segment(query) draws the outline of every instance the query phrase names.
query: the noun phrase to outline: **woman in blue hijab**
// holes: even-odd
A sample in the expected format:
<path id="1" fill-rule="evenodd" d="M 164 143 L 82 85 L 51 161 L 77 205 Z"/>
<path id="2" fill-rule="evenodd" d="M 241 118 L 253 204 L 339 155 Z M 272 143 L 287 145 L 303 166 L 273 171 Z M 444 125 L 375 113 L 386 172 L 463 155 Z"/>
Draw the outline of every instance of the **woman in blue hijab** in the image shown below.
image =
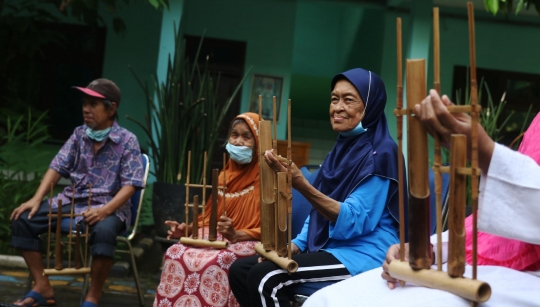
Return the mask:
<path id="1" fill-rule="evenodd" d="M 230 286 L 241 306 L 289 306 L 291 285 L 308 282 L 331 281 L 336 282 L 378 267 L 384 262 L 387 247 L 398 242 L 398 176 L 397 165 L 398 153 L 397 146 L 389 134 L 385 115 L 386 93 L 383 81 L 374 73 L 360 68 L 356 68 L 337 75 L 332 80 L 331 89 L 330 119 L 333 130 L 339 132 L 335 145 L 324 161 L 312 186 L 297 168 L 293 166 L 293 186 L 314 206 L 301 232 L 292 242 L 293 258 L 299 265 L 298 271 L 290 275 L 270 261 L 259 262 L 256 255 L 233 262 L 229 275 Z M 286 171 L 286 167 L 274 157 L 272 151 L 266 151 L 265 161 L 276 171 Z"/>

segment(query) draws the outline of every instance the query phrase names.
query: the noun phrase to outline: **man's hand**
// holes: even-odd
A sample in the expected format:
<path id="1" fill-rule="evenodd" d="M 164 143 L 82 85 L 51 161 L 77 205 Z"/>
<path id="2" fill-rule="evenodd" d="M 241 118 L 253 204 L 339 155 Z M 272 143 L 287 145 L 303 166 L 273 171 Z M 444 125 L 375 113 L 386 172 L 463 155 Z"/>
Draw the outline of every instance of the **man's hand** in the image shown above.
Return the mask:
<path id="1" fill-rule="evenodd" d="M 181 223 L 181 224 L 175 221 L 166 220 L 165 223 L 169 227 L 167 239 L 169 240 L 172 239 L 178 239 L 185 236 L 186 227 L 186 223 Z"/>
<path id="2" fill-rule="evenodd" d="M 293 243 L 291 243 L 291 254 L 294 255 L 301 253 L 301 250 Z"/>
<path id="3" fill-rule="evenodd" d="M 85 221 L 88 225 L 93 225 L 101 221 L 110 215 L 103 206 L 99 208 L 91 208 L 88 210 L 82 213 L 83 217 Z"/>
<path id="4" fill-rule="evenodd" d="M 400 259 L 400 244 L 395 244 L 390 246 L 387 252 L 385 261 L 383 264 L 383 271 L 381 277 L 386 280 L 389 288 L 394 290 L 395 285 L 398 281 L 390 276 L 388 272 L 389 266 L 392 261 Z M 404 253 L 405 257 L 404 261 L 408 261 L 409 248 L 409 244 L 405 243 L 404 247 L 405 249 Z"/>
<path id="5" fill-rule="evenodd" d="M 237 234 L 233 226 L 233 220 L 230 218 L 226 216 L 221 216 L 218 221 L 217 224 L 217 232 L 221 234 L 224 237 L 230 242 L 233 243 L 237 243 Z"/>
<path id="6" fill-rule="evenodd" d="M 28 217 L 28 220 L 32 218 L 39 208 L 41 201 L 33 198 L 14 209 L 10 217 L 11 220 L 17 220 L 22 213 L 28 210 L 30 210 Z"/>

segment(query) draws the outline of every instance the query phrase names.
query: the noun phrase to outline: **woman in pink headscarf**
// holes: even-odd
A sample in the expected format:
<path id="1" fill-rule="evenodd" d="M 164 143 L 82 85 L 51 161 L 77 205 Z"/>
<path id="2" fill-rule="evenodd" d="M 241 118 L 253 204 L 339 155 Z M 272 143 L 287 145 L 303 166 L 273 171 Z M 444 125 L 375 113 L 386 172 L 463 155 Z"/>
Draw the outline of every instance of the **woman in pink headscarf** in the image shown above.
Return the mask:
<path id="1" fill-rule="evenodd" d="M 540 269 L 540 245 L 536 245 L 493 235 L 478 231 L 477 250 L 478 256 L 477 260 L 479 265 L 493 265 L 502 266 L 521 271 L 536 271 Z M 518 151 L 532 158 L 540 165 L 540 113 L 538 113 L 525 133 L 521 144 Z M 472 263 L 472 215 L 465 219 L 466 235 L 466 259 L 468 263 Z"/>

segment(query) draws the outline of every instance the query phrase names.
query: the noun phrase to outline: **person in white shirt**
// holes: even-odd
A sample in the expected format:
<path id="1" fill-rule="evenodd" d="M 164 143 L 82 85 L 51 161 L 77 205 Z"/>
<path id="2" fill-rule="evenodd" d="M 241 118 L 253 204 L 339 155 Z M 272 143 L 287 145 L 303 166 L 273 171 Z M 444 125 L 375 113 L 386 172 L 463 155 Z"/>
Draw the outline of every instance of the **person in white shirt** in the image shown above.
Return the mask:
<path id="1" fill-rule="evenodd" d="M 540 245 L 540 201 L 540 166 L 531 158 L 494 142 L 478 124 L 479 165 L 482 170 L 479 201 L 478 229 L 487 233 Z M 304 303 L 304 307 L 343 306 L 390 306 L 399 304 L 399 306 L 470 306 L 470 302 L 449 292 L 407 284 L 402 288 L 388 273 L 388 264 L 399 257 L 399 245 L 393 245 L 389 249 L 383 266 L 325 288 L 315 293 Z M 492 291 L 491 298 L 481 306 L 540 306 L 540 272 L 523 272 L 500 266 L 477 266 L 477 278 L 490 284 Z M 429 133 L 439 135 L 443 145 L 448 145 L 451 134 L 465 134 L 469 139 L 471 134 L 471 118 L 465 113 L 449 113 L 446 106 L 453 105 L 446 95 L 441 97 L 432 89 L 429 94 L 416 109 L 417 116 L 424 122 Z M 472 267 L 466 266 L 465 277 L 471 277 Z M 444 258 L 447 238 L 443 238 L 443 262 Z"/>

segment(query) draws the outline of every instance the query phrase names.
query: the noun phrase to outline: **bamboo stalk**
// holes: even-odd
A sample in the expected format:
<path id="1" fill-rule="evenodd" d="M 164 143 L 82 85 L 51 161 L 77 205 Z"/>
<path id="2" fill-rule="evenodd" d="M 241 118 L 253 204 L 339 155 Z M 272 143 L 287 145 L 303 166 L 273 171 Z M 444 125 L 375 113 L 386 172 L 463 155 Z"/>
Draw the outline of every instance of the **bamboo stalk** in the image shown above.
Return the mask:
<path id="1" fill-rule="evenodd" d="M 479 114 L 475 107 L 478 105 L 476 73 L 475 35 L 474 12 L 474 8 L 472 2 L 467 2 L 468 12 L 469 34 L 470 62 L 470 75 L 471 105 L 473 108 L 473 112 L 471 112 L 472 125 L 471 138 L 471 169 L 478 169 L 478 118 Z M 474 172 L 471 178 L 472 186 L 472 200 L 473 220 L 472 243 L 472 265 L 473 269 L 472 276 L 473 280 L 477 278 L 477 218 L 478 196 L 478 177 Z"/>
<path id="2" fill-rule="evenodd" d="M 74 215 L 74 199 L 75 187 L 75 183 L 73 183 L 72 188 L 72 198 L 70 214 L 69 233 L 73 232 L 72 231 L 73 221 Z M 72 241 L 72 237 L 70 234 L 68 237 L 68 268 L 71 268 L 71 253 Z"/>
<path id="3" fill-rule="evenodd" d="M 465 236 L 464 226 L 466 193 L 466 175 L 459 175 L 454 170 L 458 167 L 462 167 L 466 165 L 466 156 L 467 140 L 465 135 L 452 135 L 450 148 L 451 154 L 450 170 L 449 213 L 449 231 L 448 254 L 448 275 L 455 277 L 462 277 L 465 270 Z"/>
<path id="4" fill-rule="evenodd" d="M 58 202 L 57 219 L 56 231 L 56 235 L 55 242 L 56 240 L 55 259 L 55 270 L 61 270 L 63 269 L 62 258 L 62 251 L 61 232 L 62 210 L 61 211 L 62 201 L 63 200 L 59 199 L 56 201 Z"/>
<path id="5" fill-rule="evenodd" d="M 429 221 L 430 219 L 428 167 L 428 154 L 427 133 L 422 123 L 418 118 L 412 116 L 408 116 L 408 150 L 409 172 L 409 260 L 410 266 L 416 269 L 429 269 L 431 265 L 431 253 Z M 407 101 L 412 104 L 408 108 L 413 108 L 415 104 L 419 104 L 425 96 L 426 90 L 426 80 L 425 59 L 407 60 L 406 68 L 407 96 Z"/>
<path id="6" fill-rule="evenodd" d="M 223 249 L 228 247 L 228 242 L 226 241 L 211 241 L 203 239 L 197 239 L 191 238 L 183 237 L 179 239 L 181 243 L 186 245 L 204 247 L 210 247 L 214 248 Z"/>
<path id="7" fill-rule="evenodd" d="M 217 217 L 218 195 L 218 185 L 219 169 L 213 169 L 212 176 L 212 201 L 210 211 L 209 229 L 209 233 L 208 240 L 211 241 L 217 241 Z"/>
<path id="8" fill-rule="evenodd" d="M 187 230 L 189 225 L 189 205 L 188 207 L 189 201 L 189 197 L 190 177 L 191 155 L 191 151 L 188 151 L 187 171 L 186 184 L 186 190 L 185 195 L 186 193 L 185 210 L 185 222 L 186 227 L 185 236 L 188 237 L 189 235 Z M 193 224 L 194 226 L 197 222 L 198 224 L 197 220 L 193 220 Z"/>
<path id="9" fill-rule="evenodd" d="M 433 166 L 435 181 L 436 209 L 436 222 L 437 244 L 437 270 L 442 272 L 442 178 L 440 170 L 440 167 L 442 163 L 440 143 L 440 138 L 436 133 L 434 136 L 434 168 Z M 440 96 L 440 44 L 439 21 L 439 8 L 435 7 L 433 10 L 434 45 L 434 88 Z"/>
<path id="10" fill-rule="evenodd" d="M 75 249 L 75 253 L 74 268 L 76 269 L 80 269 L 81 267 L 81 256 L 80 251 L 81 237 L 80 230 L 81 227 L 80 223 L 76 223 L 76 230 Z"/>
<path id="11" fill-rule="evenodd" d="M 185 186 L 189 186 L 191 188 L 202 188 L 211 189 L 212 187 L 211 185 L 195 184 L 192 183 L 188 184 L 186 182 Z M 223 189 L 226 187 L 224 186 L 218 185 L 218 189 Z"/>
<path id="12" fill-rule="evenodd" d="M 446 109 L 451 113 L 466 113 L 476 111 L 476 112 L 480 112 L 481 110 L 481 106 L 477 105 L 476 106 L 466 105 L 454 105 L 452 106 L 446 106 Z M 399 115 L 416 115 L 416 112 L 414 108 L 406 108 L 408 109 L 403 109 L 399 110 L 395 109 L 394 111 L 394 115 L 398 116 Z"/>
<path id="13" fill-rule="evenodd" d="M 264 161 L 264 154 L 266 150 L 272 149 L 271 121 L 259 121 L 259 157 L 260 179 L 260 187 L 261 191 L 260 195 L 261 217 L 261 242 L 266 250 L 270 250 L 274 248 L 275 238 L 274 228 L 275 226 L 274 198 L 274 173 L 270 166 Z"/>
<path id="14" fill-rule="evenodd" d="M 223 205 L 224 209 L 223 214 L 225 216 L 227 216 L 226 197 L 226 192 L 227 188 L 226 183 L 226 154 L 224 151 L 223 156 L 223 175 L 224 173 L 223 180 L 223 185 L 222 189 L 223 193 Z M 220 188 L 219 186 L 218 188 Z"/>
<path id="15" fill-rule="evenodd" d="M 403 116 L 401 115 L 396 115 L 397 125 L 398 153 L 398 185 L 399 207 L 400 256 L 400 260 L 404 262 L 405 256 L 405 250 L 404 246 L 405 240 L 405 219 L 404 196 L 404 184 L 403 180 L 404 176 L 403 161 Z M 402 58 L 402 27 L 401 18 L 397 18 L 396 21 L 397 45 L 397 92 L 396 109 L 401 111 L 403 107 L 403 103 Z M 403 286 L 404 282 L 400 282 Z"/>
<path id="16" fill-rule="evenodd" d="M 259 114 L 259 121 L 262 121 L 263 120 L 262 113 L 262 95 L 259 95 L 258 98 Z"/>
<path id="17" fill-rule="evenodd" d="M 287 123 L 288 127 L 287 128 L 288 134 L 287 157 L 288 161 L 287 172 L 287 207 L 288 235 L 287 242 L 290 242 L 287 245 L 288 259 L 291 259 L 292 255 L 291 245 L 292 239 L 292 171 L 291 173 L 292 165 L 292 158 L 291 139 L 292 141 L 291 134 L 291 99 L 288 99 L 288 119 Z"/>
<path id="18" fill-rule="evenodd" d="M 277 251 L 269 251 L 265 250 L 261 243 L 256 243 L 255 248 L 256 252 L 263 257 L 275 263 L 275 264 L 288 271 L 288 273 L 293 273 L 297 271 L 298 267 L 298 263 L 294 260 L 281 257 L 275 252 Z"/>
<path id="19" fill-rule="evenodd" d="M 66 268 L 62 270 L 50 269 L 45 269 L 43 273 L 44 276 L 59 275 L 79 274 L 88 274 L 92 271 L 90 267 L 84 267 L 79 269 L 71 268 Z"/>
<path id="20" fill-rule="evenodd" d="M 85 225 L 85 250 L 83 262 L 85 267 L 87 265 L 88 257 L 88 251 L 89 231 L 89 225 Z M 88 210 L 92 209 L 91 208 L 92 187 L 92 183 L 89 183 L 88 202 Z"/>
<path id="21" fill-rule="evenodd" d="M 193 198 L 193 219 L 192 234 L 192 238 L 194 239 L 198 239 L 198 223 L 199 205 L 198 195 L 195 195 Z"/>
<path id="22" fill-rule="evenodd" d="M 206 202 L 206 166 L 207 154 L 205 150 L 204 154 L 203 173 L 203 186 L 204 186 L 202 190 L 202 206 L 203 204 L 202 213 L 202 217 L 203 215 L 202 222 L 202 238 L 204 241 L 205 235 L 204 237 L 205 227 L 205 220 L 206 214 L 205 216 Z"/>
<path id="23" fill-rule="evenodd" d="M 272 172 L 273 174 L 273 180 L 274 212 L 274 229 L 273 229 L 275 241 L 274 240 L 275 248 L 276 252 L 280 250 L 280 239 L 279 224 L 278 226 L 279 220 L 279 202 L 278 187 L 279 183 L 278 179 L 278 175 L 276 172 Z M 276 104 L 277 106 L 276 100 L 276 96 L 273 96 L 273 133 L 272 144 L 273 154 L 278 157 L 277 146 L 277 133 Z"/>
<path id="24" fill-rule="evenodd" d="M 477 302 L 485 302 L 491 297 L 491 289 L 490 285 L 484 282 L 462 277 L 454 278 L 441 271 L 431 270 L 414 270 L 405 263 L 395 260 L 389 264 L 389 274 L 394 278 L 407 281 L 417 285 L 445 291 L 449 292 L 469 300 Z"/>
<path id="25" fill-rule="evenodd" d="M 276 224 L 276 243 L 275 250 L 279 256 L 284 257 L 288 255 L 287 248 L 287 213 L 288 195 L 285 193 L 277 193 L 277 197 Z M 277 191 L 287 191 L 287 172 L 277 172 Z"/>
<path id="26" fill-rule="evenodd" d="M 51 236 L 52 213 L 53 197 L 53 188 L 54 186 L 52 182 L 51 183 L 49 203 L 48 225 L 48 235 L 47 254 L 47 269 L 51 268 L 50 267 L 50 256 Z"/>

